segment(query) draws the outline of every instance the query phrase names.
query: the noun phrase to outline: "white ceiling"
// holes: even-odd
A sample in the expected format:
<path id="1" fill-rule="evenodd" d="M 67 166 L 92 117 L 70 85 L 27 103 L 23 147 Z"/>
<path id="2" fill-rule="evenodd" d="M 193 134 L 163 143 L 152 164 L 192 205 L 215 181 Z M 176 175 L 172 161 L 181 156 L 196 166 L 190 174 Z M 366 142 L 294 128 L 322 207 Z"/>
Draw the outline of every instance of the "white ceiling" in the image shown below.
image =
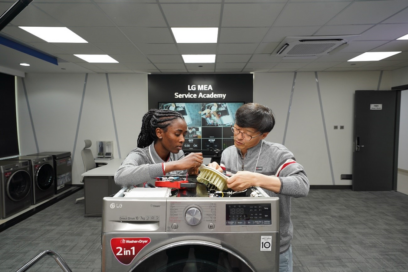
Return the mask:
<path id="1" fill-rule="evenodd" d="M 25 72 L 49 72 L 124 73 L 238 73 L 261 72 L 305 71 L 393 70 L 408 66 L 408 41 L 395 41 L 399 37 L 408 34 L 408 1 L 288 0 L 32 0 L 34 1 L 0 32 L 2 36 L 21 43 L 58 58 L 58 66 L 49 63 L 4 46 L 0 44 L 0 66 Z M 358 35 L 347 47 L 334 54 L 323 56 L 316 59 L 286 60 L 271 53 L 286 36 L 340 36 L 342 35 Z M 84 44 L 54 44 L 48 43 L 18 28 L 18 26 L 66 26 L 90 43 Z M 218 44 L 176 44 L 170 27 L 219 27 Z M 381 61 L 350 63 L 348 60 L 362 53 L 372 51 L 402 51 L 402 53 Z M 73 54 L 107 54 L 120 62 L 115 64 L 90 64 L 74 56 Z M 216 64 L 184 64 L 180 54 L 216 54 Z M 0 15 L 16 1 L 0 1 Z M 19 66 L 21 62 L 31 63 L 30 67 Z"/>

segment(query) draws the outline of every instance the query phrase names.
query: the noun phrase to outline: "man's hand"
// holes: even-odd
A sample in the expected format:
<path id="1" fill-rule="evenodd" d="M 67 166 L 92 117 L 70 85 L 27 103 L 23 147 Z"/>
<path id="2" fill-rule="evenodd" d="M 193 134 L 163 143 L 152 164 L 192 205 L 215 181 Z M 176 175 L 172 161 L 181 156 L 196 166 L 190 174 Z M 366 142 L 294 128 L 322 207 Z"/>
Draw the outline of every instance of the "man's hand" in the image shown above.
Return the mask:
<path id="1" fill-rule="evenodd" d="M 256 174 L 248 171 L 238 171 L 236 174 L 229 178 L 228 177 L 227 184 L 228 188 L 230 188 L 235 191 L 242 191 L 252 186 L 255 186 L 256 178 Z"/>

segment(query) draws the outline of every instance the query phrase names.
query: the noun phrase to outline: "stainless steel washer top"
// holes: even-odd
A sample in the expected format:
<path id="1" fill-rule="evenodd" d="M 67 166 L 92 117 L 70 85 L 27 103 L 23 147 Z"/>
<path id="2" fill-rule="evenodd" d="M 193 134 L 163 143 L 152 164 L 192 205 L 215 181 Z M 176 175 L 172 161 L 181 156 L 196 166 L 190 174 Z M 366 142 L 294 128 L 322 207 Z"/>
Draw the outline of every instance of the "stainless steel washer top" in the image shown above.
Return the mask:
<path id="1" fill-rule="evenodd" d="M 279 198 L 271 198 L 260 188 L 250 188 L 248 194 L 257 197 L 207 197 L 200 197 L 196 196 L 182 197 L 183 193 L 172 194 L 170 189 L 157 188 L 157 196 L 152 188 L 132 188 L 121 190 L 115 197 L 104 197 L 102 237 L 102 271 L 255 271 L 278 271 L 279 263 Z"/>

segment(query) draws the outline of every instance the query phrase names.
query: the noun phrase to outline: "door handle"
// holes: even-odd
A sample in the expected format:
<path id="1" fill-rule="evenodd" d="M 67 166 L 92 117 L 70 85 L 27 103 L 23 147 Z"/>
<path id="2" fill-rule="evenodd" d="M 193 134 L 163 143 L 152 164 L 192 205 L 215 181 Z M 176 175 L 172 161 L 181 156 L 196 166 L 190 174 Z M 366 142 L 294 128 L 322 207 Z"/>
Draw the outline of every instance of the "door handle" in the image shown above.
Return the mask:
<path id="1" fill-rule="evenodd" d="M 360 145 L 360 140 L 359 136 L 356 137 L 355 146 L 355 151 L 358 152 L 362 150 L 360 149 L 364 147 L 364 145 Z"/>

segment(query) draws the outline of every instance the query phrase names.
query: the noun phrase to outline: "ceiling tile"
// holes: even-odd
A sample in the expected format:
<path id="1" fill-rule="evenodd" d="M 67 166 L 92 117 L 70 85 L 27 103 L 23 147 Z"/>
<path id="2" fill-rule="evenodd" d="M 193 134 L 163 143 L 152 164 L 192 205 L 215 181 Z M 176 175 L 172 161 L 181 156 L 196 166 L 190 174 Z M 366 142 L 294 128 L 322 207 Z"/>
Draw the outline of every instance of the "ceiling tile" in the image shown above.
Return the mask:
<path id="1" fill-rule="evenodd" d="M 269 43 L 260 43 L 255 52 L 257 54 L 271 54 L 276 48 L 279 44 L 280 43 L 275 42 L 271 42 Z"/>
<path id="2" fill-rule="evenodd" d="M 163 69 L 177 69 L 181 70 L 185 69 L 185 65 L 184 64 L 168 63 L 155 63 L 155 65 L 158 69 L 162 70 Z"/>
<path id="3" fill-rule="evenodd" d="M 11 25 L 18 26 L 64 26 L 60 23 L 54 18 L 50 16 L 41 10 L 37 8 L 35 4 L 30 4 L 32 5 L 29 5 L 11 21 Z M 11 3 L 7 6 L 12 7 Z"/>
<path id="4" fill-rule="evenodd" d="M 112 26 L 113 24 L 107 15 L 106 15 L 94 4 L 63 3 L 37 3 L 36 6 L 38 7 L 50 16 L 57 20 L 65 26 Z"/>
<path id="5" fill-rule="evenodd" d="M 305 70 L 312 71 L 310 70 L 317 71 L 321 71 L 328 68 L 332 67 L 338 64 L 338 62 L 326 62 L 322 63 L 312 63 L 308 64 L 305 66 L 299 69 L 300 70 L 307 71 Z"/>
<path id="6" fill-rule="evenodd" d="M 220 33 L 219 43 L 257 43 L 261 42 L 268 30 L 268 28 L 221 28 Z"/>
<path id="7" fill-rule="evenodd" d="M 285 27 L 275 27 L 275 26 L 271 28 L 270 29 L 263 40 L 263 42 L 276 42 L 280 43 L 285 37 L 292 36 L 310 36 L 314 34 L 319 28 L 319 26 L 307 26 Z"/>
<path id="8" fill-rule="evenodd" d="M 405 35 L 408 34 L 408 24 L 380 24 L 382 25 L 377 25 L 374 27 L 368 30 L 367 31 L 356 38 L 353 40 L 395 40 L 400 37 Z"/>
<path id="9" fill-rule="evenodd" d="M 258 44 L 219 44 L 217 51 L 217 54 L 252 54 L 255 50 L 257 48 Z"/>
<path id="10" fill-rule="evenodd" d="M 236 62 L 243 62 L 247 63 L 251 56 L 252 55 L 248 54 L 246 55 L 217 55 L 216 58 L 216 62 L 218 63 L 222 63 L 229 62 L 227 63 Z"/>
<path id="11" fill-rule="evenodd" d="M 346 35 L 358 35 L 362 33 L 374 25 L 330 25 L 328 26 L 324 26 L 318 30 L 315 34 L 316 35 L 325 35 L 329 36 Z"/>
<path id="12" fill-rule="evenodd" d="M 122 54 L 129 55 L 140 52 L 132 43 L 128 42 L 126 43 L 93 43 L 93 45 L 97 47 L 105 53 L 103 54 Z"/>
<path id="13" fill-rule="evenodd" d="M 157 69 L 153 64 L 145 63 L 124 63 L 125 66 L 130 69 L 137 70 L 153 70 Z"/>
<path id="14" fill-rule="evenodd" d="M 219 69 L 238 69 L 242 70 L 245 67 L 246 63 L 217 63 L 216 66 L 217 71 Z"/>
<path id="15" fill-rule="evenodd" d="M 185 64 L 188 70 L 192 69 L 199 70 L 214 70 L 215 66 L 215 64 L 211 63 L 205 63 L 201 64 L 195 63 L 196 64 L 189 63 L 187 64 Z M 199 67 L 200 66 L 202 67 Z"/>
<path id="16" fill-rule="evenodd" d="M 161 69 L 163 70 L 159 70 L 163 73 L 186 73 L 187 71 L 187 69 Z"/>
<path id="17" fill-rule="evenodd" d="M 157 63 L 183 63 L 183 61 L 181 55 L 149 55 L 147 56 L 152 62 Z"/>
<path id="18" fill-rule="evenodd" d="M 267 54 L 254 54 L 250 60 L 251 63 L 271 63 L 277 63 L 281 61 L 282 59 L 282 58 L 275 55 Z"/>
<path id="19" fill-rule="evenodd" d="M 137 47 L 141 49 L 145 54 L 177 54 L 179 53 L 177 48 L 175 44 L 137 44 Z"/>
<path id="20" fill-rule="evenodd" d="M 287 4 L 282 12 L 274 24 L 274 26 L 316 26 L 323 25 L 331 19 L 338 13 L 345 8 L 349 4 L 346 2 L 332 2 L 328 3 L 318 2 L 311 2 L 307 3 L 291 3 Z"/>
<path id="21" fill-rule="evenodd" d="M 126 65 L 118 63 L 98 63 L 93 65 L 99 68 L 107 71 L 124 70 L 129 70 L 129 69 Z"/>
<path id="22" fill-rule="evenodd" d="M 122 2 L 121 3 L 99 4 L 98 5 L 110 18 L 117 26 L 141 26 L 160 27 L 167 26 L 161 12 L 157 4 L 142 4 Z"/>
<path id="23" fill-rule="evenodd" d="M 73 26 L 68 28 L 77 34 L 90 43 L 100 43 L 105 42 L 109 43 L 114 42 L 118 43 L 125 42 L 129 42 L 125 35 L 122 34 L 120 30 L 116 27 L 77 27 Z"/>
<path id="24" fill-rule="evenodd" d="M 390 4 L 390 1 L 361 1 L 359 2 L 354 2 L 327 24 L 330 25 L 337 25 L 346 24 L 350 25 L 355 24 L 375 24 L 380 22 L 392 15 L 393 15 L 408 5 L 408 1 L 392 1 Z"/>
<path id="25" fill-rule="evenodd" d="M 178 47 L 181 54 L 216 54 L 217 48 L 217 44 L 178 44 L 177 47 Z"/>
<path id="26" fill-rule="evenodd" d="M 147 57 L 141 54 L 136 53 L 134 54 L 129 55 L 117 54 L 112 54 L 111 57 L 118 61 L 120 63 L 146 63 L 150 64 L 151 63 Z"/>
<path id="27" fill-rule="evenodd" d="M 408 51 L 408 40 L 395 40 L 384 44 L 374 49 L 373 51 Z"/>
<path id="28" fill-rule="evenodd" d="M 405 8 L 407 9 L 401 11 L 398 13 L 394 15 L 390 18 L 382 22 L 386 24 L 391 23 L 395 24 L 396 23 L 408 23 L 408 8 Z"/>
<path id="29" fill-rule="evenodd" d="M 379 46 L 385 43 L 385 41 L 352 41 L 348 44 L 349 45 L 340 50 L 342 53 L 347 52 L 353 52 L 360 53 L 370 51 L 370 50 Z"/>
<path id="30" fill-rule="evenodd" d="M 51 55 L 68 53 L 63 48 L 59 47 L 55 44 L 43 42 L 39 42 L 41 43 L 26 43 L 26 45 L 37 49 L 47 54 L 51 54 Z"/>
<path id="31" fill-rule="evenodd" d="M 254 63 L 250 62 L 246 65 L 245 69 L 251 68 L 252 69 L 270 69 L 277 65 L 277 63 Z"/>
<path id="32" fill-rule="evenodd" d="M 161 6 L 163 10 L 165 16 L 170 27 L 218 27 L 219 25 L 221 6 L 220 4 L 198 4 L 194 3 L 192 4 L 162 4 Z"/>
<path id="33" fill-rule="evenodd" d="M 86 44 L 81 44 L 67 43 L 61 44 L 63 43 L 54 44 L 65 52 L 69 54 L 69 53 L 74 54 L 104 54 L 104 52 L 100 49 L 97 47 L 93 45 L 88 43 Z"/>
<path id="34" fill-rule="evenodd" d="M 283 8 L 285 4 L 283 3 L 262 3 L 240 4 L 230 4 L 226 3 L 228 4 L 224 4 L 222 23 L 222 27 L 234 26 L 239 27 L 270 27 L 277 17 Z"/>
<path id="35" fill-rule="evenodd" d="M 16 41 L 26 43 L 31 42 L 35 42 L 40 43 L 38 42 L 43 42 L 45 41 L 15 26 L 7 26 L 2 30 L 0 35 L 7 37 L 5 38 L 10 38 L 16 40 Z"/>
<path id="36" fill-rule="evenodd" d="M 151 28 L 141 27 L 120 27 L 120 28 L 126 36 L 134 42 L 137 43 L 174 43 L 175 41 L 173 38 L 172 34 L 168 28 L 157 28 L 149 27 Z"/>

